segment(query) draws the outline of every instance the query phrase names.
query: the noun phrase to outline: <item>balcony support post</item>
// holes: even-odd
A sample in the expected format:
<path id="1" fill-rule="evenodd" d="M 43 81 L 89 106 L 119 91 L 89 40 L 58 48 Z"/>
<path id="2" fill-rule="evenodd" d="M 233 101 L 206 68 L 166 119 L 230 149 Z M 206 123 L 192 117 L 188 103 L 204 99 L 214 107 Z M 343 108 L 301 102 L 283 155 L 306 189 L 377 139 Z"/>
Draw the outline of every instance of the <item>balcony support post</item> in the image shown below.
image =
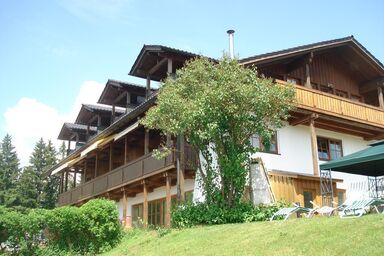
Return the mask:
<path id="1" fill-rule="evenodd" d="M 127 194 L 126 189 L 123 189 L 123 217 L 122 224 L 123 222 L 123 227 L 127 227 L 128 226 L 127 215 L 127 209 L 128 205 Z"/>
<path id="2" fill-rule="evenodd" d="M 113 145 L 111 142 L 109 149 L 109 172 L 112 171 L 113 167 Z"/>
<path id="3" fill-rule="evenodd" d="M 311 86 L 310 71 L 310 65 L 312 61 L 313 57 L 313 53 L 311 52 L 308 56 L 305 63 L 305 87 L 309 88 L 313 87 Z"/>
<path id="4" fill-rule="evenodd" d="M 166 185 L 166 191 L 165 212 L 165 225 L 166 227 L 170 227 L 171 215 L 171 178 L 169 174 L 167 173 L 165 173 Z"/>
<path id="5" fill-rule="evenodd" d="M 177 159 L 176 159 L 177 179 L 177 199 L 179 203 L 184 202 L 185 198 L 184 193 L 184 137 L 183 135 L 179 135 L 177 136 L 176 149 L 176 155 Z"/>
<path id="6" fill-rule="evenodd" d="M 148 223 L 148 192 L 147 185 L 145 181 L 145 180 L 142 181 L 143 187 L 143 195 L 144 199 L 143 204 L 143 224 L 145 228 L 147 227 Z"/>
<path id="7" fill-rule="evenodd" d="M 150 87 L 151 81 L 149 73 L 146 78 L 146 99 L 148 99 L 150 94 L 150 89 L 151 91 Z"/>
<path id="8" fill-rule="evenodd" d="M 314 176 L 318 176 L 319 174 L 318 153 L 317 144 L 317 137 L 314 124 L 315 123 L 315 119 L 313 117 L 310 121 L 310 127 L 311 145 L 312 156 L 313 166 L 313 174 Z"/>
<path id="9" fill-rule="evenodd" d="M 76 183 L 77 179 L 76 180 L 77 176 L 77 169 L 75 166 L 74 170 L 73 183 L 74 189 L 76 187 Z"/>
<path id="10" fill-rule="evenodd" d="M 145 131 L 144 146 L 144 153 L 145 155 L 149 153 L 149 130 L 146 129 Z"/>
<path id="11" fill-rule="evenodd" d="M 65 192 L 68 191 L 68 170 L 66 170 L 65 175 Z"/>
<path id="12" fill-rule="evenodd" d="M 377 89 L 378 93 L 379 107 L 383 109 L 384 109 L 384 100 L 383 91 L 382 87 L 378 87 Z"/>
<path id="13" fill-rule="evenodd" d="M 125 139 L 124 154 L 124 164 L 128 163 L 127 162 L 128 147 L 128 137 L 126 134 Z"/>

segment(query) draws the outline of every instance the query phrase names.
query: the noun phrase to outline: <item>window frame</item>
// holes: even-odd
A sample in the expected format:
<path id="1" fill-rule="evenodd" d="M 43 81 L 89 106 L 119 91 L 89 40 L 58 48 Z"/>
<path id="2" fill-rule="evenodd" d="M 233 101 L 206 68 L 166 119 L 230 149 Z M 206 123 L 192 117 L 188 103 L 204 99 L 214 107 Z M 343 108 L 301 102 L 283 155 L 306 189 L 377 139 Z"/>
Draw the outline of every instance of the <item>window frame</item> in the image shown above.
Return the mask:
<path id="1" fill-rule="evenodd" d="M 273 150 L 275 151 L 269 149 L 268 152 L 266 149 L 265 151 L 265 146 L 263 144 L 262 138 L 258 135 L 256 134 L 252 136 L 251 137 L 251 143 L 254 148 L 255 146 L 252 140 L 254 139 L 252 138 L 257 138 L 257 139 L 259 142 L 259 144 L 257 148 L 261 151 L 258 151 L 262 153 L 275 154 L 279 154 L 279 150 L 278 135 L 277 131 L 275 131 L 273 136 L 276 138 L 275 139 L 275 146 L 276 150 Z M 271 143 L 273 141 L 273 137 L 271 139 Z M 271 144 L 272 146 L 272 143 Z"/>
<path id="2" fill-rule="evenodd" d="M 335 144 L 339 143 L 341 151 L 340 149 L 341 156 L 339 157 L 343 157 L 344 153 L 343 154 L 343 149 L 342 140 L 325 137 L 321 136 L 317 136 L 317 145 L 318 159 L 322 161 L 328 161 L 333 160 L 338 158 L 332 158 L 331 151 L 331 144 Z M 319 140 L 324 140 L 326 141 L 327 149 L 327 158 L 324 158 L 320 156 L 319 151 Z"/>

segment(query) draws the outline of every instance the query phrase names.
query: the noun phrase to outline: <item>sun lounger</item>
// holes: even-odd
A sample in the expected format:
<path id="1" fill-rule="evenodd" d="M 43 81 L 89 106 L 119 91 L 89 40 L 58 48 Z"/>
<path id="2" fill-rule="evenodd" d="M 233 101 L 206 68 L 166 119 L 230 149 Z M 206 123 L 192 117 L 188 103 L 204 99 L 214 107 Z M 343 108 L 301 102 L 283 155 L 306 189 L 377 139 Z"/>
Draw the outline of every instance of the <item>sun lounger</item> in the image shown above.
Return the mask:
<path id="1" fill-rule="evenodd" d="M 371 199 L 363 199 L 354 201 L 349 205 L 345 207 L 341 215 L 340 215 L 342 218 L 347 217 L 360 217 L 365 214 L 369 212 L 373 207 L 378 214 L 379 212 L 377 206 L 382 205 L 384 204 L 384 200 L 382 199 L 375 199 L 369 198 Z"/>
<path id="2" fill-rule="evenodd" d="M 277 211 L 270 219 L 270 221 L 278 217 L 284 217 L 284 221 L 288 219 L 292 214 L 299 213 L 310 213 L 312 209 L 307 208 L 298 206 L 294 204 L 294 207 L 283 208 Z"/>
<path id="3" fill-rule="evenodd" d="M 316 204 L 312 201 L 310 201 L 314 208 L 308 215 L 309 218 L 313 217 L 316 213 L 321 215 L 324 216 L 329 216 L 333 215 L 336 211 L 340 209 L 340 207 L 323 206 L 321 207 Z M 337 205 L 334 201 L 333 204 Z"/>

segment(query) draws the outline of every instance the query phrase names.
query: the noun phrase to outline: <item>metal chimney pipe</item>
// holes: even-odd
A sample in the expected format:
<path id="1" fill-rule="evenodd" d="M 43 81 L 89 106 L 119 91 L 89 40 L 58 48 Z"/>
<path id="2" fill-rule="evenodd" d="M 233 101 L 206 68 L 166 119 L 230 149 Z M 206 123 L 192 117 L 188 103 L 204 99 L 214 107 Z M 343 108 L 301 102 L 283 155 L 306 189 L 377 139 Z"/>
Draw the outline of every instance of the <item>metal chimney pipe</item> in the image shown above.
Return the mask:
<path id="1" fill-rule="evenodd" d="M 234 35 L 235 31 L 231 29 L 232 30 L 228 30 L 227 32 L 229 36 L 229 48 L 230 58 L 233 59 L 234 59 Z"/>

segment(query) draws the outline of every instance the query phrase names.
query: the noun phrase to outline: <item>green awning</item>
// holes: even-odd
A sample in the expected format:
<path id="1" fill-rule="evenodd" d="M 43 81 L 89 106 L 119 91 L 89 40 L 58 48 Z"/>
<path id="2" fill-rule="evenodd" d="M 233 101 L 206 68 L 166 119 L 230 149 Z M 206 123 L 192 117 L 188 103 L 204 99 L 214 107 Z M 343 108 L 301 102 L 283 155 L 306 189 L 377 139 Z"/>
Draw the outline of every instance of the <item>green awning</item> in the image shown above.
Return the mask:
<path id="1" fill-rule="evenodd" d="M 384 176 L 384 141 L 380 141 L 372 144 L 371 143 L 369 148 L 365 149 L 343 157 L 336 159 L 320 165 L 320 170 L 329 170 L 347 173 L 364 175 L 369 176 Z"/>

